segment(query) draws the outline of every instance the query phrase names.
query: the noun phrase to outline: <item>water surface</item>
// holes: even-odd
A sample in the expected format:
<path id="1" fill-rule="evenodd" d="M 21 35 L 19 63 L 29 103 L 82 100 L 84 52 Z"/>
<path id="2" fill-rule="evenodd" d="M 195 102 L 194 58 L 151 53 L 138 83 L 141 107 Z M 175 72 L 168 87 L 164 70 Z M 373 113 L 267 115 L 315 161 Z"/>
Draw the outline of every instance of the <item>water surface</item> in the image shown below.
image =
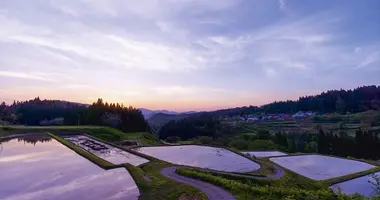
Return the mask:
<path id="1" fill-rule="evenodd" d="M 100 168 L 48 136 L 42 134 L 10 139 L 0 140 L 0 199 L 5 200 L 71 200 L 75 199 L 88 200 L 106 200 L 137 199 L 139 195 L 139 191 L 134 181 L 126 169 L 122 168 L 107 171 Z"/>
<path id="2" fill-rule="evenodd" d="M 375 166 L 362 162 L 347 159 L 318 155 L 299 155 L 301 156 L 296 156 L 278 157 L 270 158 L 270 160 L 286 168 L 302 175 L 309 178 L 316 180 L 324 180 L 363 171 L 373 168 Z"/>
<path id="3" fill-rule="evenodd" d="M 371 175 L 361 177 L 344 182 L 332 185 L 330 188 L 332 188 L 334 192 L 340 191 L 344 194 L 351 194 L 358 193 L 362 195 L 367 197 L 371 197 L 375 196 L 375 190 L 373 186 L 370 182 L 374 182 L 374 180 L 371 173 Z M 380 172 L 374 174 L 377 176 L 380 176 Z"/>
<path id="4" fill-rule="evenodd" d="M 249 151 L 247 152 L 242 152 L 240 153 L 247 154 L 248 154 L 252 156 L 252 155 L 256 157 L 266 157 L 279 156 L 288 155 L 282 152 L 276 151 Z"/>
<path id="5" fill-rule="evenodd" d="M 233 152 L 226 150 L 226 149 L 194 145 L 185 145 L 181 146 L 171 146 L 149 147 L 144 147 L 135 149 L 140 152 L 162 160 L 176 164 L 210 169 L 222 171 L 237 172 L 251 172 L 256 170 L 260 168 L 260 165 L 248 159 Z"/>
<path id="6" fill-rule="evenodd" d="M 146 159 L 130 153 L 123 150 L 104 143 L 86 136 L 80 135 L 76 135 L 78 136 L 73 136 L 65 137 L 65 138 L 83 149 L 84 149 L 94 154 L 103 159 L 115 164 L 129 163 L 135 166 L 141 165 L 141 164 L 149 162 L 150 161 Z"/>

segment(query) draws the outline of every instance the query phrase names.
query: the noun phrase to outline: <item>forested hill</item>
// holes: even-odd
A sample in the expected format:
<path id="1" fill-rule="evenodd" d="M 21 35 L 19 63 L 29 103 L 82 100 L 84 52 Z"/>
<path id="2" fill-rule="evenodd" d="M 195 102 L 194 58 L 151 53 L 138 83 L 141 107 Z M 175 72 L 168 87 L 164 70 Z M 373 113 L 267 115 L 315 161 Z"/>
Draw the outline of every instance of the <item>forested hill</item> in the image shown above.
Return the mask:
<path id="1" fill-rule="evenodd" d="M 207 113 L 217 116 L 228 116 L 250 114 L 257 112 L 274 113 L 294 113 L 301 110 L 306 111 L 313 111 L 321 113 L 327 113 L 336 112 L 341 113 L 352 112 L 350 113 L 360 112 L 368 110 L 380 110 L 380 86 L 365 86 L 350 90 L 331 90 L 317 95 L 300 97 L 298 100 L 294 101 L 291 100 L 287 101 L 278 101 L 258 107 L 257 106 L 241 107 L 214 111 Z"/>
<path id="2" fill-rule="evenodd" d="M 0 121 L 12 124 L 31 125 L 101 125 L 114 127 L 126 132 L 141 132 L 149 130 L 149 128 L 140 110 L 132 107 L 126 107 L 121 104 L 109 103 L 105 102 L 101 99 L 91 105 L 55 100 L 40 100 L 38 97 L 32 100 L 23 102 L 15 102 L 9 106 L 4 103 L 0 104 Z"/>
<path id="3" fill-rule="evenodd" d="M 38 97 L 34 99 L 26 101 L 14 101 L 14 103 L 8 106 L 3 102 L 0 106 L 0 111 L 3 118 L 7 121 L 13 123 L 26 124 L 35 125 L 39 124 L 43 120 L 48 119 L 48 120 L 64 116 L 69 110 L 78 109 L 84 109 L 88 107 L 87 105 L 83 104 L 64 101 L 58 100 L 42 100 Z"/>

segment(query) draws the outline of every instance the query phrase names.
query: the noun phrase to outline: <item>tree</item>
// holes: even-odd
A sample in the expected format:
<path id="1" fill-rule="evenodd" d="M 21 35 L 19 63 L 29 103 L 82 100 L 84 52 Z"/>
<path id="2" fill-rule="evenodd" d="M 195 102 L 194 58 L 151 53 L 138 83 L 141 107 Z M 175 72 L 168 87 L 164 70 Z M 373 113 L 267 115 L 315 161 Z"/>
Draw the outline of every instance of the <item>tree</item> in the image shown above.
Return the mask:
<path id="1" fill-rule="evenodd" d="M 310 153 L 316 153 L 318 149 L 318 143 L 314 141 L 311 141 L 313 142 L 309 142 L 307 145 L 306 143 L 305 152 Z"/>
<path id="2" fill-rule="evenodd" d="M 318 150 L 317 152 L 321 154 L 328 154 L 329 150 L 328 151 L 329 147 L 328 140 L 326 135 L 325 134 L 322 129 L 320 129 L 317 137 Z"/>
<path id="3" fill-rule="evenodd" d="M 297 150 L 297 148 L 295 140 L 293 138 L 289 138 L 291 139 L 288 139 L 288 149 L 290 153 L 295 153 Z"/>
<path id="4" fill-rule="evenodd" d="M 336 101 L 336 111 L 340 113 L 345 113 L 346 111 L 346 105 L 344 101 L 339 94 Z"/>
<path id="5" fill-rule="evenodd" d="M 369 182 L 372 186 L 375 192 L 375 197 L 380 197 L 380 177 L 379 175 L 375 173 L 376 174 L 372 174 L 370 178 L 371 178 Z"/>

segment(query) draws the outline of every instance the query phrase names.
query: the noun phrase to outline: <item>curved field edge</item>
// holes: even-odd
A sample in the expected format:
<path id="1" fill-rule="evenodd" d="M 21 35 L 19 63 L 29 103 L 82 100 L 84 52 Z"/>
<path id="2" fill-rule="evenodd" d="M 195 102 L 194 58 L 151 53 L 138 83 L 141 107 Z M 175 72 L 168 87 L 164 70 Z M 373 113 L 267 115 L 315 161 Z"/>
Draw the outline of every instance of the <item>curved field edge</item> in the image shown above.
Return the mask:
<path id="1" fill-rule="evenodd" d="M 151 199 L 160 200 L 174 200 L 183 199 L 204 200 L 208 200 L 207 195 L 195 188 L 186 184 L 181 183 L 177 182 L 165 177 L 160 174 L 161 169 L 171 166 L 169 164 L 161 162 L 154 162 L 146 163 L 139 167 L 136 167 L 130 164 L 124 164 L 124 166 L 129 172 L 135 181 L 140 190 L 140 194 L 139 200 L 153 200 Z"/>
<path id="2" fill-rule="evenodd" d="M 349 174 L 342 176 L 337 177 L 319 181 L 317 181 L 323 184 L 331 186 L 331 185 L 351 180 L 357 178 L 375 173 L 380 171 L 379 163 L 375 161 L 368 160 L 362 159 L 348 158 L 335 156 L 327 155 L 312 153 L 313 154 L 308 153 L 304 153 L 300 154 L 296 154 L 279 156 L 264 158 L 269 160 L 270 162 L 275 163 L 269 159 L 271 158 L 288 157 L 313 155 L 317 155 L 335 158 L 345 159 L 360 162 L 366 163 L 372 165 L 376 166 L 375 167 L 367 170 Z M 313 181 L 317 180 L 314 180 L 299 174 L 296 172 L 291 170 L 284 167 L 281 168 L 285 170 L 285 171 L 289 173 L 289 172 L 294 173 L 307 179 L 309 179 Z"/>
<path id="3" fill-rule="evenodd" d="M 227 172 L 229 173 L 233 173 L 233 174 L 250 176 L 253 178 L 271 178 L 271 176 L 275 173 L 276 167 L 276 166 L 282 169 L 284 169 L 282 167 L 272 162 L 260 159 L 255 158 L 250 156 L 248 156 L 236 150 L 231 148 L 212 145 L 196 144 L 179 144 L 175 145 L 161 144 L 163 145 L 158 145 L 146 146 L 144 145 L 136 147 L 133 147 L 132 150 L 145 147 L 163 147 L 168 146 L 166 147 L 181 146 L 186 146 L 193 145 L 206 147 L 210 147 L 224 149 L 231 152 L 250 160 L 261 166 L 258 170 L 251 172 Z M 217 170 L 209 170 L 212 171 L 216 171 L 217 173 Z M 194 168 L 199 168 L 197 167 L 191 167 Z M 222 171 L 219 172 L 223 173 Z M 182 165 L 177 165 L 180 166 Z"/>
<path id="4" fill-rule="evenodd" d="M 329 179 L 322 181 L 320 181 L 331 186 L 332 185 L 343 182 L 347 181 L 361 177 L 368 175 L 373 174 L 380 171 L 380 167 L 377 167 L 364 171 L 356 173 L 350 174 L 343 176 Z"/>
<path id="5" fill-rule="evenodd" d="M 207 196 L 203 193 L 195 188 L 191 186 L 173 181 L 167 178 L 160 175 L 160 170 L 165 167 L 172 166 L 167 163 L 159 161 L 155 159 L 151 160 L 149 156 L 144 158 L 146 158 L 151 161 L 144 164 L 139 167 L 136 167 L 128 163 L 117 165 L 111 163 L 102 159 L 95 155 L 89 152 L 84 150 L 72 143 L 67 140 L 56 135 L 51 133 L 46 133 L 50 136 L 56 140 L 72 150 L 105 170 L 123 167 L 130 173 L 140 191 L 140 195 L 139 200 L 148 200 L 152 199 L 163 200 L 176 200 L 180 198 L 186 198 L 200 200 L 207 200 Z M 135 152 L 130 150 L 131 153 L 137 153 Z M 113 146 L 118 147 L 117 144 Z M 135 154 L 139 155 L 140 153 Z"/>
<path id="6" fill-rule="evenodd" d="M 296 200 L 302 200 L 306 199 L 311 200 L 363 200 L 368 198 L 357 195 L 344 195 L 340 194 L 336 195 L 332 191 L 325 187 L 318 189 L 305 189 L 278 184 L 275 183 L 269 184 L 267 179 L 263 183 L 261 180 L 251 181 L 232 180 L 224 177 L 207 172 L 191 169 L 181 168 L 177 168 L 176 172 L 184 176 L 197 179 L 217 185 L 229 191 L 233 194 L 240 200 L 248 200 L 255 199 L 262 200 L 266 199 L 277 200 L 283 199 Z"/>

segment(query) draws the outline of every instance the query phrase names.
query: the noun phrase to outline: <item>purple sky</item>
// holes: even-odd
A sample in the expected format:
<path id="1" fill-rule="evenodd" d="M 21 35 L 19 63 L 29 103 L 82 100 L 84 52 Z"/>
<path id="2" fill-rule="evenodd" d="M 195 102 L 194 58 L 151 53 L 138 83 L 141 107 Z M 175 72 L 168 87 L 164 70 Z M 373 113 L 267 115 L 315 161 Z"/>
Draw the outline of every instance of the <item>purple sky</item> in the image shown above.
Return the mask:
<path id="1" fill-rule="evenodd" d="M 380 0 L 349 0 L 341 1 L 319 0 L 134 0 L 36 0 L 29 4 L 22 0 L 1 0 L 0 8 L 0 101 L 26 100 L 38 96 L 42 98 L 59 99 L 89 103 L 101 96 L 104 100 L 153 109 L 194 110 L 210 110 L 219 108 L 249 105 L 259 105 L 276 100 L 295 99 L 300 95 L 315 94 L 328 89 L 347 89 L 370 84 L 380 85 Z"/>

